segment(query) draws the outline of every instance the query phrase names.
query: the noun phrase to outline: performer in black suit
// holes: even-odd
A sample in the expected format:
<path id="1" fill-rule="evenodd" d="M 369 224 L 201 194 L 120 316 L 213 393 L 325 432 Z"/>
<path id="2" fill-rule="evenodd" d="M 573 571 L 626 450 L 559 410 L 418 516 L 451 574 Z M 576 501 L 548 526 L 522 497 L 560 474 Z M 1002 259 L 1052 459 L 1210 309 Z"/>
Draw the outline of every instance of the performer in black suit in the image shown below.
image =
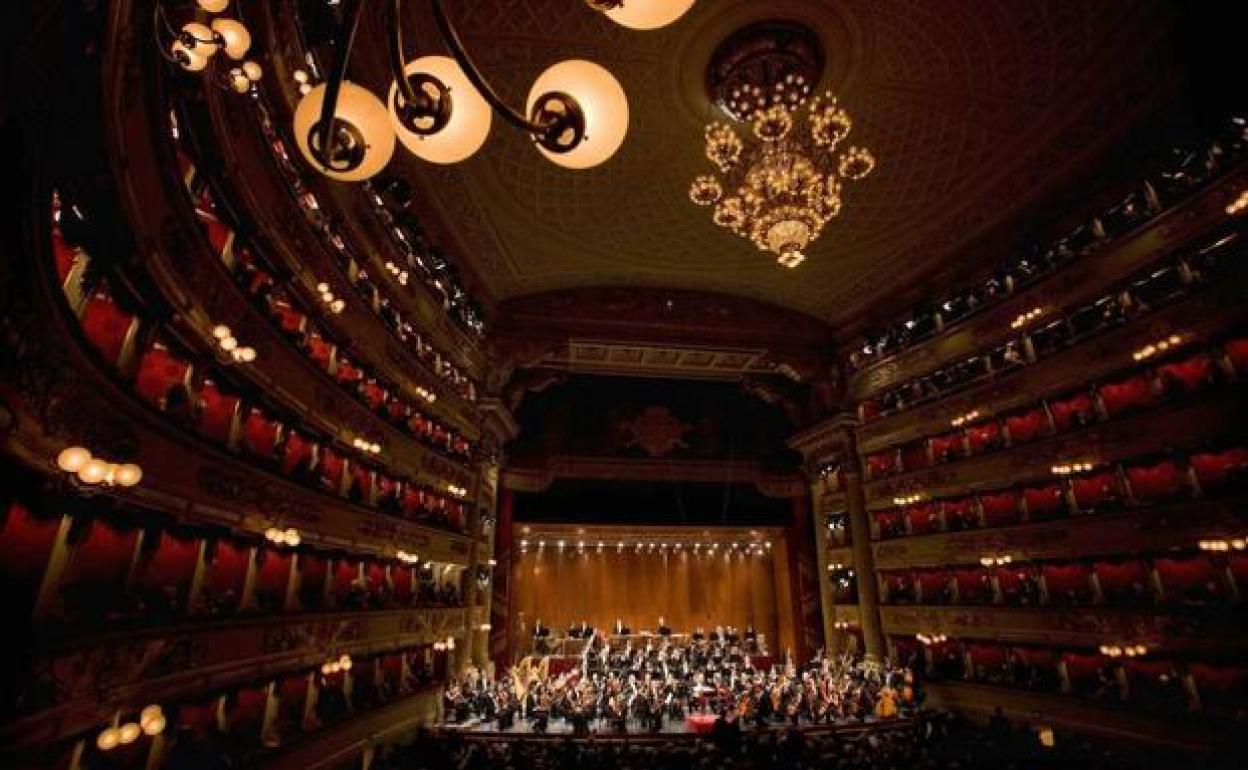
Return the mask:
<path id="1" fill-rule="evenodd" d="M 664 618 L 661 615 L 658 619 L 657 633 L 661 636 L 671 636 L 672 630 L 666 623 Z"/>
<path id="2" fill-rule="evenodd" d="M 628 635 L 631 633 L 631 629 L 624 623 L 622 619 L 617 618 L 613 630 L 613 634 L 618 635 Z"/>

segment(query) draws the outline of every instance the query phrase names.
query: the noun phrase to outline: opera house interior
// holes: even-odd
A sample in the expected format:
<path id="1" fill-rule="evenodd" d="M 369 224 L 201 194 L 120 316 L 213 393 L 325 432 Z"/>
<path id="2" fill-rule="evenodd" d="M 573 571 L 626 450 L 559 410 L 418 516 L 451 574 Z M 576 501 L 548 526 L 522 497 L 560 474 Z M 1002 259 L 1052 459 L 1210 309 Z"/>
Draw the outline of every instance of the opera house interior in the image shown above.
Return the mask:
<path id="1" fill-rule="evenodd" d="M 1248 109 L 1242 21 L 1231 5 L 1156 0 L 59 0 L 5 4 L 0 130 L 13 153 L 0 250 L 0 618 L 12 631 L 0 681 L 0 765 L 33 770 L 542 770 L 567 767 L 786 770 L 1241 767 L 1248 706 Z"/>

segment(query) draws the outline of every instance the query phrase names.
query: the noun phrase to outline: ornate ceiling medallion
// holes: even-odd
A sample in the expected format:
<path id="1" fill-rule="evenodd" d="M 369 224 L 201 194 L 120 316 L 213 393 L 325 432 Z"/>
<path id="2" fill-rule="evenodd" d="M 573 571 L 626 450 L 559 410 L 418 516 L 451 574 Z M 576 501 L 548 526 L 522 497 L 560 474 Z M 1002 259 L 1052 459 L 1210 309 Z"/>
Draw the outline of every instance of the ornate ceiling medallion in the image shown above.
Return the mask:
<path id="1" fill-rule="evenodd" d="M 717 48 L 708 67 L 707 86 L 713 101 L 734 121 L 748 124 L 751 132 L 743 139 L 730 123 L 715 122 L 705 126 L 706 155 L 720 173 L 695 177 L 688 193 L 695 204 L 713 207 L 712 221 L 751 241 L 761 250 L 775 254 L 779 264 L 792 269 L 805 260 L 804 250 L 819 236 L 827 222 L 841 212 L 843 182 L 864 179 L 876 164 L 868 149 L 842 145 L 852 128 L 852 120 L 830 92 L 811 98 L 811 93 L 822 74 L 825 56 L 815 33 L 794 22 L 773 21 L 756 24 L 735 33 Z"/>

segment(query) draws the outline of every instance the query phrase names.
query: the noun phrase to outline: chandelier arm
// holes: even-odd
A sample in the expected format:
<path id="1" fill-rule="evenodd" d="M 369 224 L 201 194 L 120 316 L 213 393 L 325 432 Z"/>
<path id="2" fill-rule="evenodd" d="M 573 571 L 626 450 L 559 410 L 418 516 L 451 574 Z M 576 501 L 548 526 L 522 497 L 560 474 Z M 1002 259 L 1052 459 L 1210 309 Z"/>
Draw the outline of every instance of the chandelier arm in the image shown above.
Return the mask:
<path id="1" fill-rule="evenodd" d="M 310 148 L 324 166 L 329 167 L 332 150 L 330 144 L 334 135 L 333 127 L 340 90 L 345 77 L 350 54 L 353 46 L 366 0 L 347 0 L 354 4 L 349 6 L 343 26 L 339 31 L 335 42 L 339 44 L 340 52 L 326 85 L 326 90 L 318 126 L 319 142 L 310 142 Z"/>
<path id="2" fill-rule="evenodd" d="M 544 136 L 550 126 L 529 120 L 526 116 L 506 103 L 486 80 L 480 70 L 471 59 L 463 43 L 446 14 L 442 0 L 430 0 L 437 24 L 443 39 L 468 79 L 494 110 L 510 123 L 519 128 L 532 134 Z"/>
<path id="3" fill-rule="evenodd" d="M 405 72 L 404 49 L 402 27 L 402 0 L 393 0 L 391 7 L 393 33 L 390 50 L 391 58 L 391 65 L 399 93 L 406 104 L 414 104 L 417 100 L 417 96 Z"/>

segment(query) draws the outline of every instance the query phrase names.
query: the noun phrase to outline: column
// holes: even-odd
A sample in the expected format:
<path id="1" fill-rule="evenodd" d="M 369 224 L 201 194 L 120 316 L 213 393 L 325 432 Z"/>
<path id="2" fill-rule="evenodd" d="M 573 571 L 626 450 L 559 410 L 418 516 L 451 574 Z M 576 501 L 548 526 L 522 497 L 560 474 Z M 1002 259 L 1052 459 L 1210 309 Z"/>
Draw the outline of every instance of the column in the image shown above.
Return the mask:
<path id="1" fill-rule="evenodd" d="M 844 434 L 843 473 L 846 487 L 847 511 L 850 522 L 853 558 L 856 579 L 861 628 L 863 633 L 866 657 L 878 659 L 886 655 L 879 611 L 879 593 L 871 541 L 870 523 L 867 509 L 860 462 L 852 430 L 846 428 Z"/>

